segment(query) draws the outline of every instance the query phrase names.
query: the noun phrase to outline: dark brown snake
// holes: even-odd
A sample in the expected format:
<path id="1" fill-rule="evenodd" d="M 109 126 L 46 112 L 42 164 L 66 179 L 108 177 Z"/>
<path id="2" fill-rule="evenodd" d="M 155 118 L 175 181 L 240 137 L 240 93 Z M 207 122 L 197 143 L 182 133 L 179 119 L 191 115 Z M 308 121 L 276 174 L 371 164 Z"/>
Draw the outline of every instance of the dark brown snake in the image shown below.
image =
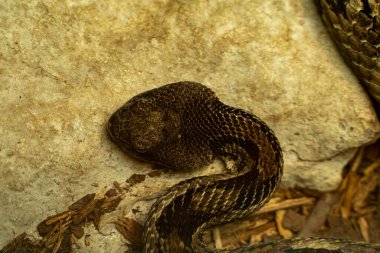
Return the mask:
<path id="1" fill-rule="evenodd" d="M 243 110 L 231 107 L 222 103 L 210 89 L 201 84 L 192 82 L 178 82 L 145 92 L 134 97 L 112 115 L 108 123 L 108 131 L 113 141 L 126 153 L 136 158 L 177 170 L 189 170 L 203 167 L 217 158 L 224 160 L 228 171 L 224 174 L 220 174 L 193 178 L 178 183 L 161 195 L 150 210 L 144 229 L 143 237 L 144 245 L 143 252 L 300 252 L 380 252 L 380 245 L 375 244 L 355 243 L 339 240 L 325 239 L 299 238 L 255 245 L 237 249 L 216 250 L 207 248 L 202 241 L 203 232 L 209 228 L 241 218 L 256 211 L 269 200 L 279 183 L 283 169 L 283 160 L 280 145 L 272 130 L 259 118 Z M 343 5 L 321 0 L 319 5 L 323 8 L 338 8 L 341 13 L 353 2 L 368 3 L 372 1 L 342 1 Z"/>
<path id="2" fill-rule="evenodd" d="M 380 0 L 315 0 L 318 6 L 323 20 L 326 25 L 342 56 L 361 82 L 366 86 L 369 93 L 380 103 Z"/>

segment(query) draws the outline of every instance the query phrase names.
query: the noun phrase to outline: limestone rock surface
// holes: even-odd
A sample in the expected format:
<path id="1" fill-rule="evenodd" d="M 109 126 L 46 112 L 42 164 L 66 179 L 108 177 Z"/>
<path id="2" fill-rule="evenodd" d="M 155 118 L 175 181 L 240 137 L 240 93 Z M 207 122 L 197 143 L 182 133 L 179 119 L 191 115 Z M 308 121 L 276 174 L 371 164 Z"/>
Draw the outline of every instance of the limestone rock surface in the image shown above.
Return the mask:
<path id="1" fill-rule="evenodd" d="M 168 83 L 184 80 L 200 82 L 212 88 L 224 103 L 250 111 L 263 119 L 276 133 L 283 147 L 285 163 L 283 186 L 300 186 L 326 191 L 335 189 L 340 182 L 342 168 L 354 154 L 356 148 L 377 138 L 380 130 L 379 123 L 368 96 L 338 54 L 323 25 L 312 2 L 308 0 L 262 1 L 137 1 L 96 0 L 80 1 L 0 1 L 0 97 L 2 104 L 0 115 L 0 218 L 0 249 L 18 233 L 34 231 L 37 224 L 48 216 L 64 210 L 71 203 L 88 193 L 99 191 L 103 186 L 111 186 L 113 181 L 123 182 L 133 174 L 144 174 L 151 171 L 150 165 L 135 160 L 123 154 L 106 135 L 105 124 L 109 116 L 126 101 L 138 93 Z M 171 179 L 164 175 L 148 180 L 130 192 L 114 214 L 106 216 L 103 222 L 103 228 L 112 223 L 117 216 L 127 214 L 137 201 L 137 197 L 162 190 L 184 177 L 176 175 Z M 91 252 L 122 252 L 126 248 L 116 230 L 106 229 L 104 233 L 93 232 Z M 84 246 L 76 252 L 89 252 Z"/>

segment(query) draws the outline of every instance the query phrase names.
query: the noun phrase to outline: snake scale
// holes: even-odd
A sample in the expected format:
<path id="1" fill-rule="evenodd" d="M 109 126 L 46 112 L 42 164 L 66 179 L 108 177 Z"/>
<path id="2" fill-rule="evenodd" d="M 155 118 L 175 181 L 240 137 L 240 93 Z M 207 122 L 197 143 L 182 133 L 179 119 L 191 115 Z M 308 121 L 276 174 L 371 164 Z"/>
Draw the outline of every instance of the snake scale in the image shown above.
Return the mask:
<path id="1" fill-rule="evenodd" d="M 380 252 L 380 245 L 375 244 L 355 243 L 340 240 L 311 238 L 299 238 L 248 246 L 243 248 L 218 250 L 208 248 L 202 241 L 203 232 L 209 228 L 241 218 L 256 211 L 269 200 L 279 183 L 283 170 L 283 159 L 279 142 L 271 129 L 259 118 L 241 109 L 234 108 L 224 104 L 217 98 L 214 92 L 202 84 L 191 82 L 180 82 L 166 85 L 140 94 L 134 97 L 112 115 L 107 124 L 110 137 L 124 152 L 138 159 L 177 170 L 189 170 L 205 166 L 218 157 L 224 161 L 227 169 L 227 173 L 192 178 L 176 184 L 159 197 L 148 214 L 143 233 L 143 252 L 151 253 L 178 252 Z M 379 37 L 379 33 L 373 35 L 368 27 L 379 29 L 378 14 L 380 10 L 379 4 L 369 1 L 334 1 L 323 0 L 316 1 L 331 32 L 346 59 L 370 90 L 376 90 L 379 85 L 378 71 L 379 65 L 375 66 L 353 46 L 349 44 L 356 40 L 346 34 L 342 24 L 346 24 L 343 18 L 353 18 L 355 10 L 359 21 L 353 21 L 353 30 L 355 35 L 356 24 L 369 17 L 373 17 L 372 24 L 366 23 L 368 38 Z M 371 44 L 379 53 L 378 39 Z M 368 45 L 366 50 L 374 54 Z M 350 42 L 342 45 L 341 40 Z M 362 6 L 352 10 L 352 6 Z"/>
<path id="2" fill-rule="evenodd" d="M 358 78 L 367 88 L 370 94 L 380 103 L 380 0 L 315 0 L 322 16 L 322 18 L 327 27 L 341 54 Z"/>

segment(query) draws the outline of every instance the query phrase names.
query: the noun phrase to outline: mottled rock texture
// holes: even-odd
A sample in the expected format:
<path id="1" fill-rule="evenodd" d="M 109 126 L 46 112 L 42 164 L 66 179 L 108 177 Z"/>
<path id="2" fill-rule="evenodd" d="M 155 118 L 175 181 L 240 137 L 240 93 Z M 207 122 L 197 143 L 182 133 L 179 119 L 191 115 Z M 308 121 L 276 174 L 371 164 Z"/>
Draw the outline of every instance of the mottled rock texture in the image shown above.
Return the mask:
<path id="1" fill-rule="evenodd" d="M 105 131 L 105 124 L 111 113 L 133 96 L 141 92 L 167 83 L 185 80 L 200 82 L 212 88 L 225 103 L 248 110 L 265 120 L 275 131 L 283 146 L 285 162 L 283 185 L 307 187 L 322 190 L 334 190 L 340 182 L 342 168 L 352 156 L 356 148 L 377 138 L 380 127 L 367 95 L 339 56 L 325 29 L 312 2 L 308 0 L 264 1 L 112 1 L 0 1 L 0 96 L 2 103 L 0 115 L 0 204 L 0 248 L 14 236 L 24 231 L 34 231 L 35 225 L 50 215 L 63 210 L 71 203 L 88 193 L 95 192 L 115 181 L 122 182 L 132 174 L 150 172 L 150 167 L 123 154 L 108 138 Z M 128 195 L 116 212 L 105 218 L 103 236 L 92 232 L 91 252 L 117 252 L 123 250 L 122 241 L 110 224 L 113 218 L 128 212 L 137 196 L 154 192 L 175 182 L 163 176 L 148 179 Z M 89 252 L 84 245 L 78 252 Z M 183 176 L 179 175 L 174 178 L 178 180 Z"/>

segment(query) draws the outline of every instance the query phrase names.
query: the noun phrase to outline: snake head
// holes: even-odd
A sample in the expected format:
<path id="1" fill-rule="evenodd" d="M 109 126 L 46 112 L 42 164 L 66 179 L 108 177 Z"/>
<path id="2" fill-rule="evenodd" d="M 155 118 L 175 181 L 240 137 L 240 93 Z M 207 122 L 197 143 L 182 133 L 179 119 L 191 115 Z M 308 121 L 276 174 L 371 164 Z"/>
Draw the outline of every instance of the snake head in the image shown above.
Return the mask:
<path id="1" fill-rule="evenodd" d="M 107 125 L 108 132 L 112 140 L 124 151 L 129 154 L 138 158 L 143 159 L 142 155 L 147 153 L 160 143 L 164 137 L 164 132 L 163 134 L 164 126 L 163 121 L 164 113 L 159 110 L 149 99 L 142 98 L 138 99 L 132 99 L 114 113 L 110 118 Z"/>
<path id="2" fill-rule="evenodd" d="M 108 132 L 113 141 L 127 154 L 141 160 L 160 165 L 164 167 L 176 170 L 190 170 L 195 168 L 199 168 L 211 162 L 214 158 L 214 154 L 210 143 L 210 136 L 213 132 L 204 131 L 208 129 L 213 129 L 214 119 L 209 113 L 212 111 L 211 107 L 218 101 L 214 93 L 209 89 L 201 84 L 189 82 L 180 82 L 167 85 L 144 92 L 134 97 L 112 115 L 107 124 Z M 209 127 L 202 130 L 202 126 L 209 123 Z"/>
<path id="3" fill-rule="evenodd" d="M 175 132 L 172 128 L 174 123 L 179 121 L 172 117 L 176 114 L 170 113 L 165 109 L 152 97 L 139 95 L 133 98 L 129 101 L 112 115 L 109 120 L 107 126 L 108 133 L 112 140 L 126 153 L 138 159 L 154 163 L 160 163 L 160 158 L 161 146 L 172 139 L 176 136 Z"/>

